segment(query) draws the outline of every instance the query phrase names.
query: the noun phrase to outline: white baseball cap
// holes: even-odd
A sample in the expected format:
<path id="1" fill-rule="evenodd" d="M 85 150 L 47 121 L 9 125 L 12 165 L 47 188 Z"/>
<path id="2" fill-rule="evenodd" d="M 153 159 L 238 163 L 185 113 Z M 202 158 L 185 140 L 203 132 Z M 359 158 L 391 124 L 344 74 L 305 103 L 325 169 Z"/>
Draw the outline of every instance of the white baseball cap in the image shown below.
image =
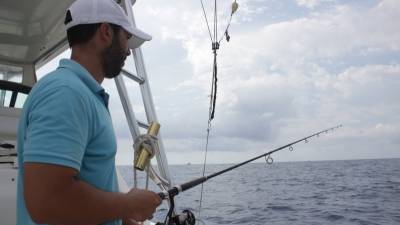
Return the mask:
<path id="1" fill-rule="evenodd" d="M 68 8 L 67 13 L 69 12 L 71 16 L 71 20 L 67 21 L 65 25 L 67 29 L 77 25 L 85 24 L 104 23 L 109 23 L 121 26 L 123 29 L 132 35 L 128 42 L 129 48 L 133 49 L 139 47 L 144 41 L 148 41 L 152 39 L 151 36 L 138 29 L 132 25 L 124 11 L 121 6 L 117 4 L 114 0 L 77 0 Z"/>

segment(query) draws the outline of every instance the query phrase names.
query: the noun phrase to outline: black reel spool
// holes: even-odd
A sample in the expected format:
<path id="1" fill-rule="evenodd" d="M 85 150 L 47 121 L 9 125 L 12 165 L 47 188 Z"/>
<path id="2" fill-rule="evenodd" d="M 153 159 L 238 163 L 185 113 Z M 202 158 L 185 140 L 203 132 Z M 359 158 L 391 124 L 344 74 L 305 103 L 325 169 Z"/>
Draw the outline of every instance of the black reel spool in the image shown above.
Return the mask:
<path id="1" fill-rule="evenodd" d="M 168 223 L 169 224 L 159 222 L 155 225 L 195 225 L 196 221 L 195 216 L 189 209 L 185 209 L 181 214 L 178 214 L 172 217 L 171 218 Z"/>
<path id="2" fill-rule="evenodd" d="M 195 225 L 196 220 L 194 215 L 190 210 L 186 209 L 187 210 L 183 210 L 183 212 L 181 214 L 174 217 L 175 223 L 177 225 Z"/>

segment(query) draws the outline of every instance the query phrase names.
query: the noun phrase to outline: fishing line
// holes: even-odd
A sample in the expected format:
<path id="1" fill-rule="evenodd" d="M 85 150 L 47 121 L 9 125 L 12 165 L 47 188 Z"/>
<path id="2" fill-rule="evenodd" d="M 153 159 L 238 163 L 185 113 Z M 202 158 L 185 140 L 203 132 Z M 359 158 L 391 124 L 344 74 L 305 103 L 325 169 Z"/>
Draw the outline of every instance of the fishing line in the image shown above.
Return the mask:
<path id="1" fill-rule="evenodd" d="M 206 144 L 206 148 L 204 158 L 203 168 L 202 175 L 203 176 L 205 175 L 205 171 L 207 159 L 207 154 L 209 141 L 209 137 L 211 126 L 211 121 L 209 120 L 208 124 L 207 133 Z M 204 183 L 202 183 L 201 187 L 201 191 L 199 203 L 199 207 L 198 212 L 200 218 L 201 215 L 201 208 L 202 204 L 203 194 Z"/>
<path id="2" fill-rule="evenodd" d="M 236 0 L 232 3 L 230 16 L 229 21 L 222 36 L 218 42 L 218 13 L 217 0 L 214 0 L 213 29 L 213 35 L 211 32 L 206 13 L 204 7 L 203 1 L 200 0 L 203 12 L 204 17 L 206 22 L 212 46 L 213 58 L 213 69 L 211 84 L 211 90 L 209 108 L 209 115 L 207 127 L 206 144 L 203 166 L 202 176 L 204 176 L 206 167 L 208 150 L 210 133 L 211 127 L 211 122 L 214 118 L 215 114 L 216 101 L 217 95 L 217 84 L 218 80 L 217 75 L 218 71 L 217 58 L 217 51 L 224 36 L 225 36 L 228 43 L 230 39 L 228 32 L 232 19 L 232 15 L 237 11 L 238 7 Z M 204 184 L 202 184 L 201 187 L 199 203 L 199 208 L 198 213 L 201 214 L 202 199 L 203 199 Z"/>

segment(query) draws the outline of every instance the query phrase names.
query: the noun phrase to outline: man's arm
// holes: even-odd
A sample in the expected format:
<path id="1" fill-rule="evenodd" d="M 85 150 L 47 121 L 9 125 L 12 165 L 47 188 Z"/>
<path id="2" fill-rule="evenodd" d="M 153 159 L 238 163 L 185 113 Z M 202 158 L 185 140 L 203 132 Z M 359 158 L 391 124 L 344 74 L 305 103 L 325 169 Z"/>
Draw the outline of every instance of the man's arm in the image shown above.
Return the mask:
<path id="1" fill-rule="evenodd" d="M 67 224 L 85 225 L 98 224 L 113 220 L 131 218 L 137 221 L 143 221 L 151 216 L 154 212 L 157 206 L 161 203 L 161 199 L 153 192 L 135 189 L 126 194 L 120 193 L 105 192 L 77 179 L 78 171 L 72 168 L 52 164 L 34 163 L 24 163 L 24 196 L 27 209 L 33 221 L 40 224 L 42 223 L 62 225 Z"/>

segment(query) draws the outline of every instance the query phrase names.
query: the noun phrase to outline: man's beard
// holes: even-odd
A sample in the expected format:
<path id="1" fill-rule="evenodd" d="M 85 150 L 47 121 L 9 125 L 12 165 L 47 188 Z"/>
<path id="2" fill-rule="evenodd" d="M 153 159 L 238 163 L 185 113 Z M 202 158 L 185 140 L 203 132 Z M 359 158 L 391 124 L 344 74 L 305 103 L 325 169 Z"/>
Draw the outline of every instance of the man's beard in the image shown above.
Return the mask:
<path id="1" fill-rule="evenodd" d="M 127 53 L 122 48 L 118 38 L 114 36 L 113 40 L 110 46 L 105 49 L 102 54 L 103 58 L 103 69 L 105 73 L 105 77 L 108 78 L 113 78 L 119 75 L 122 69 L 124 61 L 125 61 Z"/>

